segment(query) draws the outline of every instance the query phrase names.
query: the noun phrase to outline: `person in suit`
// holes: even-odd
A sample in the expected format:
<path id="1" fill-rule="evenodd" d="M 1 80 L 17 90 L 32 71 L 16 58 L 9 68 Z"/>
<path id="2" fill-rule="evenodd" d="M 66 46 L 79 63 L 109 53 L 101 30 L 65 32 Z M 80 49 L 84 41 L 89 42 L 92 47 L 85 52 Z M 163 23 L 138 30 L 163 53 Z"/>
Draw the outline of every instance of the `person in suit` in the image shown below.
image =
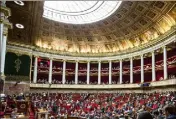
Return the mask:
<path id="1" fill-rule="evenodd" d="M 140 113 L 139 114 L 137 118 L 138 119 L 153 119 L 152 115 L 147 111 L 144 111 Z"/>
<path id="2" fill-rule="evenodd" d="M 164 108 L 165 113 L 166 117 L 166 119 L 176 119 L 176 107 L 174 105 L 168 104 L 170 105 L 166 105 Z"/>

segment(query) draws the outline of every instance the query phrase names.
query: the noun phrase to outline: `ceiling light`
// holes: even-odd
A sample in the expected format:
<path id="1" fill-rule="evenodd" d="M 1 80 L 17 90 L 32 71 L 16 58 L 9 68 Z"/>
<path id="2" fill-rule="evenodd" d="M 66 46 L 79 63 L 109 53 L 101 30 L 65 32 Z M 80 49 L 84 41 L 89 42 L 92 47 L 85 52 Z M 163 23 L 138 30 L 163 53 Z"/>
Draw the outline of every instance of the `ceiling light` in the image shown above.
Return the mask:
<path id="1" fill-rule="evenodd" d="M 17 22 L 16 26 L 17 28 L 22 29 L 25 27 L 21 24 L 18 24 Z"/>
<path id="2" fill-rule="evenodd" d="M 22 1 L 14 1 L 15 3 L 21 6 L 24 6 L 24 2 Z"/>

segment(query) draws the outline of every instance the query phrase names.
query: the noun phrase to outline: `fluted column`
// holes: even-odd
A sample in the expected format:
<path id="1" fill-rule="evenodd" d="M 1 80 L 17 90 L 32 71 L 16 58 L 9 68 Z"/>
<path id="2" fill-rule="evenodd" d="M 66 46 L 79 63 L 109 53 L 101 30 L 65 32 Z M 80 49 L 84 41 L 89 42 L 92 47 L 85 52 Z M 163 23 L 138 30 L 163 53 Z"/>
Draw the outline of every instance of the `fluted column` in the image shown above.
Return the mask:
<path id="1" fill-rule="evenodd" d="M 62 83 L 65 84 L 65 80 L 66 68 L 66 61 L 64 59 L 63 64 L 63 70 L 62 74 L 63 72 L 62 79 Z"/>
<path id="2" fill-rule="evenodd" d="M 131 56 L 130 61 L 130 83 L 133 83 L 133 58 Z"/>
<path id="3" fill-rule="evenodd" d="M 49 81 L 48 81 L 50 85 L 52 82 L 52 73 L 53 61 L 51 58 L 50 60 L 49 73 Z"/>
<path id="4" fill-rule="evenodd" d="M 109 64 L 109 84 L 112 84 L 112 61 L 110 59 Z"/>
<path id="5" fill-rule="evenodd" d="M 90 61 L 88 61 L 87 64 L 87 84 L 89 84 L 90 80 Z"/>
<path id="6" fill-rule="evenodd" d="M 8 17 L 11 16 L 11 12 L 9 8 L 7 8 L 5 3 L 7 2 L 5 1 L 1 1 L 0 8 L 0 79 L 5 80 L 4 72 L 5 64 L 5 59 L 6 49 L 7 37 L 8 33 L 8 29 L 11 29 L 12 28 L 12 24 L 9 22 Z"/>
<path id="7" fill-rule="evenodd" d="M 4 35 L 3 35 L 2 39 L 3 37 L 1 48 L 1 55 L 0 56 L 1 60 L 0 58 L 1 62 L 0 65 L 1 63 L 1 67 L 0 71 L 2 75 L 4 75 L 5 63 L 5 59 L 6 49 L 7 37 L 8 36 Z"/>
<path id="8" fill-rule="evenodd" d="M 101 61 L 99 61 L 98 64 L 98 84 L 101 84 Z"/>
<path id="9" fill-rule="evenodd" d="M 76 61 L 75 68 L 75 84 L 78 84 L 78 61 Z"/>
<path id="10" fill-rule="evenodd" d="M 122 59 L 120 59 L 120 84 L 122 84 L 122 78 L 123 74 L 122 63 Z"/>
<path id="11" fill-rule="evenodd" d="M 141 83 L 145 82 L 144 81 L 144 64 L 143 53 L 141 56 Z"/>
<path id="12" fill-rule="evenodd" d="M 152 51 L 152 81 L 156 81 L 156 77 L 155 66 L 155 53 L 156 52 Z"/>
<path id="13" fill-rule="evenodd" d="M 6 45 L 8 33 L 8 29 L 11 29 L 12 28 L 12 24 L 9 22 L 8 17 L 11 16 L 11 11 L 8 7 L 7 9 L 5 2 L 6 4 L 6 1 L 1 1 L 0 4 L 0 85 L 1 85 L 0 89 L 0 93 L 4 93 L 5 77 L 4 73 L 5 65 L 5 59 L 6 49 Z"/>
<path id="14" fill-rule="evenodd" d="M 38 57 L 35 57 L 34 68 L 33 74 L 34 72 L 33 77 L 33 83 L 37 83 L 37 75 L 38 63 Z"/>
<path id="15" fill-rule="evenodd" d="M 4 24 L 2 23 L 0 23 L 0 50 L 2 50 L 3 44 L 2 46 L 3 38 L 3 32 Z M 3 70 L 2 67 L 3 63 L 2 65 L 2 61 L 3 57 L 2 59 L 2 53 L 0 51 L 0 61 L 1 59 L 0 66 L 0 73 L 2 74 L 3 73 L 2 70 Z"/>
<path id="16" fill-rule="evenodd" d="M 167 50 L 165 45 L 163 48 L 163 58 L 164 72 L 164 79 L 167 79 L 168 78 L 167 65 Z"/>

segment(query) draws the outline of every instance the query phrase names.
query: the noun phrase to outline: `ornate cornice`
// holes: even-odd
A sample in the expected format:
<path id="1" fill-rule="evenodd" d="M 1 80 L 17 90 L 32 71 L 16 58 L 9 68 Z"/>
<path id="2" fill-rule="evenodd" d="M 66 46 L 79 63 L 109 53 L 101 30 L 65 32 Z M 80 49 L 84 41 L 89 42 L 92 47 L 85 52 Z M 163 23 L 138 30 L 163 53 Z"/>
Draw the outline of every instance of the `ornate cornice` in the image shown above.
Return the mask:
<path id="1" fill-rule="evenodd" d="M 6 16 L 11 16 L 11 12 L 10 8 L 5 7 L 7 6 L 2 6 L 2 4 L 0 9 L 2 13 L 3 12 L 5 15 Z"/>
<path id="2" fill-rule="evenodd" d="M 9 43 L 7 46 L 7 50 L 24 53 L 24 54 L 28 54 L 38 56 L 51 58 L 55 59 L 72 60 L 77 60 L 88 61 L 86 60 L 93 61 L 97 61 L 102 60 L 100 61 L 113 60 L 125 59 L 127 58 L 139 56 L 141 54 L 145 54 L 161 48 L 166 45 L 170 43 L 175 41 L 176 33 L 176 31 L 175 30 L 171 30 L 171 31 L 166 33 L 162 36 L 159 37 L 161 38 L 152 42 L 151 40 L 151 44 L 147 45 L 144 46 L 146 47 L 141 46 L 134 50 L 131 49 L 131 51 L 122 53 L 121 54 L 117 54 L 112 56 L 107 56 L 109 55 L 102 57 L 93 57 L 71 56 L 66 56 L 66 54 L 63 55 L 61 54 L 47 53 L 49 52 L 39 51 L 34 48 L 36 47 L 32 47 L 23 45 L 17 45 Z"/>
<path id="3" fill-rule="evenodd" d="M 5 7 L 7 6 L 2 6 L 1 4 L 0 9 L 0 14 L 4 14 L 4 16 L 1 16 L 0 21 L 0 23 L 2 23 L 9 28 L 12 29 L 12 25 L 8 20 L 7 18 L 10 16 L 11 16 L 11 12 L 10 8 Z"/>
<path id="4" fill-rule="evenodd" d="M 26 49 L 24 50 L 26 51 L 21 51 L 7 48 L 7 52 L 12 52 L 16 54 L 25 55 L 27 55 L 31 57 L 32 55 L 32 49 L 31 51 Z"/>

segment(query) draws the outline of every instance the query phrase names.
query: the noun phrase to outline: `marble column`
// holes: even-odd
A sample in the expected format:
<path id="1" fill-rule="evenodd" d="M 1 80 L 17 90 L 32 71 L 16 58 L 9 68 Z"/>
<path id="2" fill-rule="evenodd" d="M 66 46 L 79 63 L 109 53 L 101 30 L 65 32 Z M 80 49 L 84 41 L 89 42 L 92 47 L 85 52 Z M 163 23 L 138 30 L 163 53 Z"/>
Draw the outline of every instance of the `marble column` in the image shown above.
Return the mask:
<path id="1" fill-rule="evenodd" d="M 141 83 L 145 82 L 144 81 L 144 62 L 143 53 L 141 56 Z"/>
<path id="2" fill-rule="evenodd" d="M 101 61 L 99 61 L 98 64 L 98 83 L 100 86 L 101 82 Z"/>
<path id="3" fill-rule="evenodd" d="M 0 23 L 0 50 L 2 50 L 2 45 L 3 47 L 2 43 L 3 39 L 3 32 L 4 24 L 2 23 Z M 1 59 L 1 54 L 0 57 Z M 2 65 L 1 63 L 0 66 Z"/>
<path id="4" fill-rule="evenodd" d="M 62 74 L 63 72 L 62 79 L 62 83 L 65 84 L 66 80 L 65 81 L 66 74 L 65 76 L 66 72 L 66 61 L 64 59 L 63 64 L 63 70 Z"/>
<path id="5" fill-rule="evenodd" d="M 38 57 L 35 57 L 34 67 L 33 76 L 33 83 L 37 83 L 37 75 L 38 63 Z"/>
<path id="6" fill-rule="evenodd" d="M 112 61 L 110 59 L 109 64 L 109 84 L 112 84 Z"/>
<path id="7" fill-rule="evenodd" d="M 52 82 L 52 73 L 53 61 L 51 58 L 50 60 L 49 73 L 49 81 L 48 81 L 50 85 Z"/>
<path id="8" fill-rule="evenodd" d="M 156 81 L 156 77 L 155 66 L 155 53 L 156 52 L 152 51 L 152 81 Z"/>
<path id="9" fill-rule="evenodd" d="M 75 68 L 75 84 L 78 84 L 78 61 L 76 61 Z"/>
<path id="10" fill-rule="evenodd" d="M 164 75 L 164 80 L 167 79 L 168 79 L 167 65 L 167 50 L 165 45 L 163 48 L 163 61 Z"/>
<path id="11" fill-rule="evenodd" d="M 133 58 L 131 56 L 130 61 L 130 82 L 132 85 L 133 81 Z"/>
<path id="12" fill-rule="evenodd" d="M 0 71 L 2 75 L 4 75 L 5 63 L 5 59 L 6 49 L 7 37 L 8 36 L 4 35 L 3 35 L 2 39 L 3 37 L 1 48 L 1 55 L 0 56 L 1 60 L 0 58 L 1 62 L 0 65 L 1 63 L 1 67 Z"/>
<path id="13" fill-rule="evenodd" d="M 120 59 L 120 75 L 119 80 L 120 78 L 120 84 L 122 84 L 123 71 L 122 66 L 122 59 Z"/>
<path id="14" fill-rule="evenodd" d="M 7 9 L 5 2 L 6 4 L 6 1 L 1 1 L 0 8 L 0 83 L 1 87 L 0 89 L 0 93 L 4 93 L 5 77 L 4 72 L 5 66 L 5 62 L 6 46 L 8 33 L 8 29 L 12 29 L 12 24 L 9 22 L 8 17 L 11 16 L 11 11 L 8 7 Z"/>
<path id="15" fill-rule="evenodd" d="M 91 83 L 90 82 L 90 61 L 88 61 L 87 64 L 87 84 Z"/>
<path id="16" fill-rule="evenodd" d="M 5 59 L 6 49 L 7 37 L 8 33 L 8 29 L 11 29 L 12 28 L 12 24 L 9 22 L 8 17 L 11 16 L 11 12 L 9 8 L 7 8 L 5 2 L 7 1 L 2 1 L 0 5 L 0 52 L 1 50 L 0 55 L 0 77 L 1 75 L 0 79 L 5 80 L 4 72 L 5 64 Z"/>

